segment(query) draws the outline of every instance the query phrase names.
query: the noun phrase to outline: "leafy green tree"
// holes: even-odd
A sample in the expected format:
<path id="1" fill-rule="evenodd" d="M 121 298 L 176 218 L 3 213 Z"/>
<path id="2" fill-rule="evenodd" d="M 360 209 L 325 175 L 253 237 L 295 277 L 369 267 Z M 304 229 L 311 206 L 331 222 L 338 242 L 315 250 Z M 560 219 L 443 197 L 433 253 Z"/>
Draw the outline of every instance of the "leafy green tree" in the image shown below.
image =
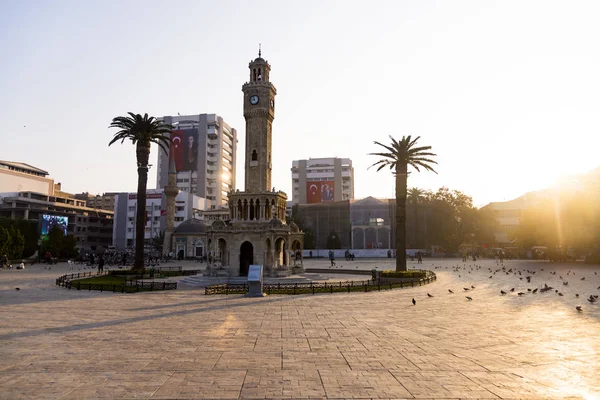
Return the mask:
<path id="1" fill-rule="evenodd" d="M 61 257 L 61 250 L 63 246 L 64 234 L 62 229 L 57 226 L 53 226 L 46 236 L 42 237 L 41 252 L 42 258 L 48 251 L 54 257 Z"/>
<path id="2" fill-rule="evenodd" d="M 424 199 L 424 190 L 417 188 L 411 188 L 408 192 L 407 196 L 408 203 L 412 205 L 413 211 L 413 235 L 415 242 L 416 248 L 421 248 L 422 244 L 418 234 L 418 221 L 419 209 L 420 205 Z"/>
<path id="3" fill-rule="evenodd" d="M 429 152 L 432 146 L 425 146 L 417 147 L 416 144 L 420 137 L 413 139 L 409 135 L 398 141 L 391 136 L 391 145 L 385 145 L 376 141 L 373 143 L 384 148 L 388 152 L 378 153 L 370 153 L 369 155 L 384 157 L 370 166 L 378 166 L 377 172 L 387 166 L 392 170 L 395 177 L 396 219 L 396 271 L 406 271 L 406 213 L 407 191 L 408 165 L 412 167 L 419 173 L 421 167 L 437 174 L 431 165 L 438 163 L 428 157 L 436 156 L 436 154 Z"/>
<path id="4" fill-rule="evenodd" d="M 69 234 L 69 235 L 63 237 L 61 242 L 60 253 L 60 258 L 75 258 L 79 255 L 76 249 L 77 242 L 74 236 Z"/>
<path id="5" fill-rule="evenodd" d="M 341 249 L 341 242 L 340 238 L 338 234 L 334 232 L 332 232 L 328 235 L 327 240 L 327 248 L 330 249 Z"/>
<path id="6" fill-rule="evenodd" d="M 1 226 L 0 227 L 0 256 L 3 255 L 7 255 L 10 260 L 10 254 L 9 256 L 10 249 L 10 245 L 11 239 L 9 231 L 5 228 Z"/>
<path id="7" fill-rule="evenodd" d="M 38 247 L 38 239 L 39 235 L 38 230 L 37 221 L 33 220 L 18 219 L 4 218 L 0 218 L 0 226 L 1 226 L 10 231 L 11 227 L 13 227 L 23 235 L 24 239 L 24 247 L 21 257 L 28 257 L 34 254 Z"/>
<path id="8" fill-rule="evenodd" d="M 152 246 L 154 249 L 162 254 L 163 244 L 164 244 L 165 232 L 163 229 L 157 236 L 153 237 L 152 242 Z"/>
<path id="9" fill-rule="evenodd" d="M 14 225 L 12 225 L 9 231 L 10 239 L 10 247 L 8 253 L 9 257 L 13 259 L 18 259 L 22 258 L 25 240 L 24 236 L 16 229 Z"/>
<path id="10" fill-rule="evenodd" d="M 127 139 L 131 141 L 136 147 L 137 168 L 138 174 L 136 228 L 135 255 L 134 265 L 132 269 L 137 272 L 144 272 L 144 241 L 146 218 L 146 194 L 148 174 L 148 168 L 151 145 L 151 143 L 156 143 L 167 154 L 167 149 L 170 143 L 169 135 L 174 127 L 145 114 L 144 115 L 128 112 L 128 116 L 121 116 L 113 118 L 110 128 L 115 128 L 120 129 L 109 143 L 109 146 L 120 140 L 121 144 Z"/>

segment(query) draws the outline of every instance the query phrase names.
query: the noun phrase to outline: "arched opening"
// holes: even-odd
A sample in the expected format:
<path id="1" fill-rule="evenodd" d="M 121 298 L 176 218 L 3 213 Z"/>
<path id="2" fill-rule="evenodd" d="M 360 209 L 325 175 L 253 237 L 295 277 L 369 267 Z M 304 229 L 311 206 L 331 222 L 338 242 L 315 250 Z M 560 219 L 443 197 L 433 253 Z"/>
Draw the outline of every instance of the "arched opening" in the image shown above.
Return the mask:
<path id="1" fill-rule="evenodd" d="M 257 161 L 257 151 L 255 149 L 252 151 L 251 160 L 253 161 Z"/>
<path id="2" fill-rule="evenodd" d="M 262 77 L 261 70 L 259 67 L 258 72 L 258 81 L 262 81 Z"/>
<path id="3" fill-rule="evenodd" d="M 377 235 L 377 231 L 373 228 L 367 228 L 365 231 L 365 237 L 366 247 L 367 249 L 374 248 L 378 248 Z"/>
<path id="4" fill-rule="evenodd" d="M 257 199 L 255 201 L 255 216 L 256 220 L 262 219 L 261 218 L 261 214 L 260 201 L 261 200 Z"/>
<path id="5" fill-rule="evenodd" d="M 255 218 L 255 212 L 254 201 L 252 198 L 249 203 L 249 218 L 250 220 L 254 220 Z"/>
<path id="6" fill-rule="evenodd" d="M 248 212 L 248 205 L 247 200 L 244 200 L 243 203 L 243 215 L 241 219 L 243 220 L 247 220 Z"/>
<path id="7" fill-rule="evenodd" d="M 240 271 L 239 276 L 247 276 L 248 274 L 249 266 L 253 264 L 253 246 L 250 242 L 246 241 L 240 246 Z"/>
<path id="8" fill-rule="evenodd" d="M 354 249 L 364 249 L 365 247 L 365 241 L 364 232 L 362 228 L 355 228 L 354 230 L 353 228 L 352 247 Z"/>
<path id="9" fill-rule="evenodd" d="M 390 230 L 387 228 L 379 228 L 377 232 L 378 238 L 378 242 L 381 244 L 381 248 L 390 248 Z"/>
<path id="10" fill-rule="evenodd" d="M 294 240 L 292 244 L 292 245 L 291 249 L 293 253 L 292 258 L 293 256 L 293 264 L 294 266 L 299 265 L 303 265 L 303 257 L 302 253 L 303 249 L 302 243 L 298 240 Z"/>
<path id="11" fill-rule="evenodd" d="M 251 80 L 256 81 L 257 78 L 256 73 L 256 69 L 253 69 L 253 79 Z"/>

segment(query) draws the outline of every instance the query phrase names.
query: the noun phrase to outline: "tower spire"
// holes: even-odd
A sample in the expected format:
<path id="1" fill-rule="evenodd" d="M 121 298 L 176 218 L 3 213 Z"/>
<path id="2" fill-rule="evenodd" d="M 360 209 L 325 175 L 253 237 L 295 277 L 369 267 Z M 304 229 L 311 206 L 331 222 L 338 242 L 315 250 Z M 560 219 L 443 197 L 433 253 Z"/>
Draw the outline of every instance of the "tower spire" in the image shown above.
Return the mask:
<path id="1" fill-rule="evenodd" d="M 259 43 L 259 49 L 258 56 L 261 57 L 261 43 Z"/>

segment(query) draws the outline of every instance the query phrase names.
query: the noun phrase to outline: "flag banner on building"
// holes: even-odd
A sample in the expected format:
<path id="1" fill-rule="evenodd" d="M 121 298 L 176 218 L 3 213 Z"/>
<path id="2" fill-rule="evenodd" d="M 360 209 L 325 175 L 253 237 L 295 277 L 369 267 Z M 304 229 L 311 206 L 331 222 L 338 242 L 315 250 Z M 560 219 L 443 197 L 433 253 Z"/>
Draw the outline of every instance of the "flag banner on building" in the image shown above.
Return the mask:
<path id="1" fill-rule="evenodd" d="M 182 154 L 183 150 L 184 132 L 181 130 L 173 130 L 170 136 L 170 147 L 169 151 L 173 156 L 175 164 L 176 170 L 178 172 L 183 170 L 183 158 Z"/>
<path id="2" fill-rule="evenodd" d="M 307 204 L 326 202 L 334 201 L 334 181 L 312 181 L 306 183 L 307 197 Z"/>
<path id="3" fill-rule="evenodd" d="M 172 131 L 170 138 L 171 142 L 170 149 L 173 153 L 176 170 L 177 172 L 188 171 L 196 171 L 198 162 L 198 129 L 194 128 L 192 129 L 178 130 Z"/>

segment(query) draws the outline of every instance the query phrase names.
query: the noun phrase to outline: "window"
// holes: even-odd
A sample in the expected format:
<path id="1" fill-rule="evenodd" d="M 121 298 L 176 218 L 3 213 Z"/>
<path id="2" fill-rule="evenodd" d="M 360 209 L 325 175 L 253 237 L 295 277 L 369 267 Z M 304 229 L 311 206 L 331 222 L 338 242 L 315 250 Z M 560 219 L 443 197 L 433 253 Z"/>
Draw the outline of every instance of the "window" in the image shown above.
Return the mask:
<path id="1" fill-rule="evenodd" d="M 127 231 L 129 232 L 133 232 L 133 228 L 128 228 Z"/>
<path id="2" fill-rule="evenodd" d="M 174 220 L 176 222 L 181 222 L 185 219 L 182 217 L 175 217 Z"/>
<path id="3" fill-rule="evenodd" d="M 155 205 L 154 207 L 154 211 L 155 210 L 157 211 L 161 209 L 161 206 L 159 205 Z"/>
<path id="4" fill-rule="evenodd" d="M 253 161 L 257 161 L 257 151 L 254 149 L 252 152 L 251 160 Z"/>
<path id="5" fill-rule="evenodd" d="M 128 220 L 130 223 L 133 223 L 134 219 L 133 217 L 129 217 Z"/>
<path id="6" fill-rule="evenodd" d="M 185 208 L 184 206 L 178 206 L 177 208 L 176 206 L 176 211 L 179 212 L 183 212 Z"/>
<path id="7" fill-rule="evenodd" d="M 135 211 L 135 206 L 129 206 L 128 209 L 128 211 Z"/>

